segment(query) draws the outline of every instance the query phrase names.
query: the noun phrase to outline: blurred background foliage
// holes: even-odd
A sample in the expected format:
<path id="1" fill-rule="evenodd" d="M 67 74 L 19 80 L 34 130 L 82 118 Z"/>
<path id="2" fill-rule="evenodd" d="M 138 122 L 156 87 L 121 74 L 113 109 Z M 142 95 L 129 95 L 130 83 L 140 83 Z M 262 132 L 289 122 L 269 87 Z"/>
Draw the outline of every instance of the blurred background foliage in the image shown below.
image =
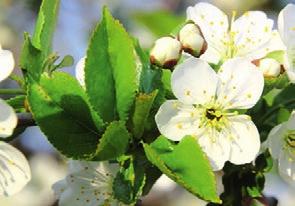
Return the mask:
<path id="1" fill-rule="evenodd" d="M 61 0 L 60 13 L 54 43 L 54 50 L 62 56 L 69 54 L 73 56 L 76 62 L 84 56 L 89 35 L 95 24 L 99 20 L 102 6 L 107 5 L 111 10 L 114 16 L 120 20 L 131 34 L 138 39 L 143 47 L 147 48 L 151 47 L 155 39 L 162 36 L 168 35 L 171 31 L 185 20 L 185 9 L 190 6 L 200 1 L 194 0 L 75 0 Z M 23 191 L 12 197 L 0 197 L 0 206 L 45 206 L 56 205 L 55 199 L 51 190 L 50 185 L 65 175 L 65 162 L 48 143 L 46 139 L 42 134 L 37 127 L 30 127 L 13 143 L 25 153 L 30 160 L 33 176 L 32 180 Z M 4 48 L 8 48 L 13 51 L 16 59 L 18 59 L 23 37 L 23 30 L 32 33 L 40 4 L 42 0 L 0 0 L 0 43 Z M 199 206 L 206 204 L 177 186 L 167 178 L 163 177 L 157 183 L 150 194 L 143 199 L 143 205 L 148 206 Z M 214 4 L 229 14 L 235 9 L 240 15 L 247 10 L 263 10 L 275 21 L 279 12 L 287 3 L 295 3 L 295 0 L 288 1 L 284 0 L 211 0 L 209 2 Z M 267 175 L 266 187 L 264 191 L 266 196 L 272 196 L 279 200 L 279 205 L 284 206 L 295 206 L 294 190 L 284 183 L 278 176 L 276 171 L 273 171 Z M 1 87 L 15 87 L 14 83 L 8 80 L 0 84 Z M 221 174 L 217 174 L 219 185 L 219 190 L 222 191 L 222 186 L 220 180 Z M 74 73 L 74 67 L 65 69 L 67 72 Z"/>

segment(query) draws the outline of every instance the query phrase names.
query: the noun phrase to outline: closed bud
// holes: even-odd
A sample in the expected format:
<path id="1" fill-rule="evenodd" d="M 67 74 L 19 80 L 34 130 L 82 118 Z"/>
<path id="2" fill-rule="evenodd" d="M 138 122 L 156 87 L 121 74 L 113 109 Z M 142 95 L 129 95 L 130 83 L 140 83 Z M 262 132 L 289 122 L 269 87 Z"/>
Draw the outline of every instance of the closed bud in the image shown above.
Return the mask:
<path id="1" fill-rule="evenodd" d="M 257 64 L 258 68 L 261 69 L 265 77 L 276 77 L 280 74 L 281 70 L 281 64 L 277 61 L 274 59 L 270 58 L 266 58 L 258 61 Z"/>
<path id="2" fill-rule="evenodd" d="M 206 51 L 207 47 L 207 43 L 204 38 L 200 29 L 195 23 L 191 22 L 190 22 L 186 24 L 179 32 L 178 38 L 182 45 L 183 50 L 188 53 L 196 57 L 198 57 L 204 53 Z"/>
<path id="3" fill-rule="evenodd" d="M 171 68 L 176 65 L 181 55 L 181 51 L 182 51 L 180 42 L 176 39 L 172 37 L 162 37 L 156 41 L 150 53 L 150 59 L 151 63 L 165 68 Z"/>

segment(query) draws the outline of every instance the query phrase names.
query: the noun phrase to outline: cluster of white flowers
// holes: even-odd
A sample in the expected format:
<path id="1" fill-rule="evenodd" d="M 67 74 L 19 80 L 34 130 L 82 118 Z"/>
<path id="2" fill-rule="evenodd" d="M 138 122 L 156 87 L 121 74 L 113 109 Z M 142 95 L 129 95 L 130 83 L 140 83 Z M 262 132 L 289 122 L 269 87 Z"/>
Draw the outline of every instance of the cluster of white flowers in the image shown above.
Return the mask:
<path id="1" fill-rule="evenodd" d="M 27 184 L 31 177 L 30 167 L 24 155 L 18 150 L 9 144 L 4 142 L 5 141 L 0 141 L 0 195 L 4 195 L 7 196 L 12 195 L 18 192 Z M 0 99 L 0 138 L 6 138 L 12 135 L 13 131 L 17 124 L 17 117 L 12 107 L 9 106 L 4 100 Z M 11 52 L 7 50 L 3 50 L 0 45 L 0 82 L 7 78 L 12 72 L 14 68 L 14 60 L 13 56 Z"/>
<path id="2" fill-rule="evenodd" d="M 278 21 L 279 31 L 273 29 L 273 20 L 267 18 L 266 14 L 260 11 L 249 11 L 237 19 L 234 11 L 230 22 L 224 13 L 213 5 L 206 3 L 200 3 L 187 9 L 187 19 L 190 23 L 188 28 L 181 29 L 202 36 L 206 42 L 207 48 L 199 58 L 190 57 L 176 66 L 171 78 L 172 90 L 178 100 L 168 100 L 161 106 L 155 118 L 158 128 L 163 135 L 174 141 L 179 141 L 186 135 L 194 136 L 208 157 L 214 170 L 221 170 L 225 162 L 229 161 L 235 164 L 241 164 L 248 163 L 254 160 L 260 149 L 260 138 L 256 127 L 248 115 L 239 115 L 237 109 L 248 109 L 254 106 L 260 98 L 264 87 L 264 78 L 276 77 L 285 70 L 291 82 L 295 81 L 294 55 L 295 47 L 295 5 L 290 4 L 281 11 Z M 293 132 L 288 131 L 287 136 L 283 134 L 285 143 L 283 147 L 277 146 L 289 152 L 288 158 L 284 157 L 289 161 L 288 170 L 282 166 L 284 173 L 295 180 L 295 174 L 290 169 L 292 163 L 294 168 L 294 141 Z M 285 53 L 283 65 L 273 58 L 266 57 L 272 51 L 280 51 Z M 182 35 L 181 42 L 189 42 L 199 39 L 188 35 Z M 217 73 L 210 67 L 208 63 L 221 65 Z M 280 135 L 273 131 L 270 136 L 279 141 Z M 193 26 L 197 29 L 193 32 Z"/>
<path id="3" fill-rule="evenodd" d="M 260 140 L 259 133 L 250 116 L 243 114 L 239 114 L 238 110 L 252 108 L 261 97 L 264 85 L 264 77 L 277 77 L 282 71 L 282 67 L 286 70 L 291 82 L 295 82 L 295 54 L 295 5 L 289 5 L 280 13 L 278 22 L 279 32 L 273 29 L 273 20 L 267 18 L 266 14 L 260 11 L 250 11 L 236 19 L 234 11 L 230 22 L 224 13 L 213 5 L 206 3 L 199 3 L 187 9 L 187 22 L 180 30 L 176 37 L 169 36 L 158 39 L 151 51 L 150 58 L 152 63 L 162 67 L 171 68 L 177 64 L 183 51 L 192 55 L 176 66 L 172 74 L 171 82 L 173 92 L 178 100 L 167 100 L 160 108 L 155 118 L 159 131 L 166 137 L 174 141 L 179 141 L 186 135 L 194 136 L 210 160 L 213 170 L 221 170 L 225 162 L 229 161 L 237 165 L 248 163 L 255 159 L 260 149 Z M 70 161 L 69 172 L 68 176 L 53 186 L 61 206 L 90 205 L 106 204 L 111 205 L 123 205 L 112 197 L 112 187 L 114 176 L 118 169 L 107 162 L 96 162 Z M 295 153 L 295 117 L 293 113 L 290 120 L 274 128 L 270 134 L 270 146 L 272 154 L 279 158 L 281 174 L 295 179 L 294 167 Z M 282 51 L 286 54 L 283 66 L 274 59 L 265 57 L 272 51 Z M 80 83 L 84 87 L 84 71 L 85 57 L 77 64 L 76 75 Z M 217 73 L 208 63 L 221 65 Z"/>
<path id="4" fill-rule="evenodd" d="M 249 11 L 235 20 L 236 14 L 234 11 L 229 23 L 228 17 L 219 9 L 212 5 L 207 3 L 200 3 L 187 9 L 187 18 L 194 21 L 200 27 L 205 38 L 208 44 L 208 49 L 201 58 L 211 63 L 217 63 L 235 57 L 242 57 L 247 58 L 250 60 L 262 59 L 269 52 L 283 49 L 283 46 L 279 38 L 278 32 L 273 29 L 273 20 L 269 19 L 264 12 L 258 11 Z"/>

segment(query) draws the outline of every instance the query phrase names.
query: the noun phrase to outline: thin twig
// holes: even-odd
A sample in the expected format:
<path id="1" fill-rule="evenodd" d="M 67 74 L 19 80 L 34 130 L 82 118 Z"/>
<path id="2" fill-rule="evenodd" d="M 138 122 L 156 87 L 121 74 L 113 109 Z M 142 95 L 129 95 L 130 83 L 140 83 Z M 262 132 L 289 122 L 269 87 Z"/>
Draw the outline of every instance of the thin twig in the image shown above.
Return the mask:
<path id="1" fill-rule="evenodd" d="M 18 126 L 36 126 L 35 119 L 34 121 L 33 117 L 31 113 L 17 113 L 18 121 Z"/>

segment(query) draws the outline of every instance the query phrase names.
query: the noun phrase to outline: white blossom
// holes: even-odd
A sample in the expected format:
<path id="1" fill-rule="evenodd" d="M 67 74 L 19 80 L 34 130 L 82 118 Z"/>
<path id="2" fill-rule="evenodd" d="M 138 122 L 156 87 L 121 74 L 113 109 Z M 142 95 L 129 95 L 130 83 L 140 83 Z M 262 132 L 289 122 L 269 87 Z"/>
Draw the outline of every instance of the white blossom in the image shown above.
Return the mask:
<path id="1" fill-rule="evenodd" d="M 7 104 L 4 100 L 0 99 L 0 137 L 2 138 L 6 138 L 12 135 L 13 131 L 17 124 L 17 117 L 12 107 Z"/>
<path id="2" fill-rule="evenodd" d="M 0 66 L 1 64 L 0 73 L 0 82 L 4 80 L 9 77 L 9 76 L 12 72 L 14 68 L 15 63 L 13 55 L 11 51 L 7 50 L 3 50 L 0 44 Z"/>
<path id="3" fill-rule="evenodd" d="M 112 187 L 114 178 L 118 169 L 117 164 L 113 164 L 106 162 L 97 162 L 75 161 L 69 161 L 69 170 L 68 174 L 66 178 L 54 184 L 53 188 L 56 195 L 59 200 L 59 206 L 96 206 L 101 205 L 118 206 L 122 206 L 124 205 L 114 198 L 112 194 Z"/>
<path id="4" fill-rule="evenodd" d="M 280 35 L 286 47 L 284 59 L 284 67 L 291 82 L 295 84 L 295 5 L 293 4 L 288 4 L 280 13 L 278 19 L 278 26 Z"/>
<path id="5" fill-rule="evenodd" d="M 206 3 L 199 3 L 194 6 L 187 9 L 187 19 L 195 22 L 200 28 L 208 45 L 208 48 L 201 58 L 209 62 L 217 64 L 218 62 L 235 57 L 245 57 L 251 60 L 259 59 L 265 57 L 267 53 L 276 50 L 282 50 L 283 46 L 281 42 L 277 31 L 273 30 L 273 20 L 267 18 L 266 14 L 260 11 L 251 11 L 247 12 L 236 20 L 235 19 L 236 15 L 234 11 L 230 23 L 227 16 L 223 12 L 213 5 Z"/>
<path id="6" fill-rule="evenodd" d="M 2 141 L 0 141 L 0 166 L 1 164 L 0 173 L 0 195 L 10 196 L 18 192 L 27 184 L 31 177 L 30 168 L 28 163 L 24 155 L 18 150 L 14 147 Z"/>
<path id="7" fill-rule="evenodd" d="M 289 183 L 294 186 L 295 186 L 295 111 L 293 111 L 288 121 L 278 125 L 273 128 L 269 134 L 268 137 L 267 143 L 270 151 L 273 158 L 278 159 L 278 163 L 279 171 L 280 175 Z"/>
<path id="8" fill-rule="evenodd" d="M 81 58 L 78 62 L 76 66 L 75 73 L 76 78 L 79 82 L 81 86 L 85 87 L 85 63 L 86 57 L 82 57 L 84 58 Z"/>
<path id="9" fill-rule="evenodd" d="M 259 66 L 258 64 L 259 69 L 261 69 L 265 77 L 276 77 L 280 74 L 281 70 L 281 64 L 277 61 L 275 59 L 269 58 L 266 58 L 259 60 Z"/>
<path id="10" fill-rule="evenodd" d="M 251 162 L 256 156 L 259 151 L 260 145 L 260 141 L 259 134 L 255 125 L 247 115 L 239 115 L 234 109 L 248 109 L 254 106 L 259 99 L 262 93 L 264 84 L 263 74 L 256 66 L 245 59 L 237 58 L 226 61 L 221 67 L 217 74 L 205 61 L 191 57 L 178 65 L 172 74 L 171 80 L 173 93 L 179 100 L 168 100 L 161 106 L 155 118 L 159 131 L 166 137 L 174 141 L 179 141 L 186 135 L 191 135 L 196 138 L 204 151 L 208 156 L 214 170 L 220 170 L 227 160 L 235 164 L 242 164 Z"/>
<path id="11" fill-rule="evenodd" d="M 172 37 L 168 36 L 169 37 L 163 37 L 157 40 L 154 44 L 153 48 L 151 49 L 150 56 L 151 63 L 155 64 L 162 67 L 170 68 L 176 65 L 181 55 L 182 48 L 181 47 L 181 43 L 176 39 Z"/>
<path id="12" fill-rule="evenodd" d="M 183 26 L 179 32 L 178 37 L 178 38 L 182 45 L 183 50 L 186 52 L 187 52 L 196 57 L 198 57 L 203 54 L 206 50 L 207 48 L 207 44 L 202 35 L 201 31 L 197 25 L 192 22 L 189 22 Z"/>
<path id="13" fill-rule="evenodd" d="M 7 196 L 12 195 L 18 192 L 27 184 L 31 177 L 29 165 L 26 159 L 22 153 L 18 150 L 12 146 L 0 140 L 0 195 L 3 195 Z M 12 107 L 9 106 L 4 100 L 0 99 L 0 138 L 6 138 L 12 135 L 13 131 L 17 124 L 17 117 Z M 0 45 L 0 82 L 8 77 L 12 73 L 14 66 L 14 60 L 13 56 L 11 52 L 7 50 L 2 50 Z"/>

